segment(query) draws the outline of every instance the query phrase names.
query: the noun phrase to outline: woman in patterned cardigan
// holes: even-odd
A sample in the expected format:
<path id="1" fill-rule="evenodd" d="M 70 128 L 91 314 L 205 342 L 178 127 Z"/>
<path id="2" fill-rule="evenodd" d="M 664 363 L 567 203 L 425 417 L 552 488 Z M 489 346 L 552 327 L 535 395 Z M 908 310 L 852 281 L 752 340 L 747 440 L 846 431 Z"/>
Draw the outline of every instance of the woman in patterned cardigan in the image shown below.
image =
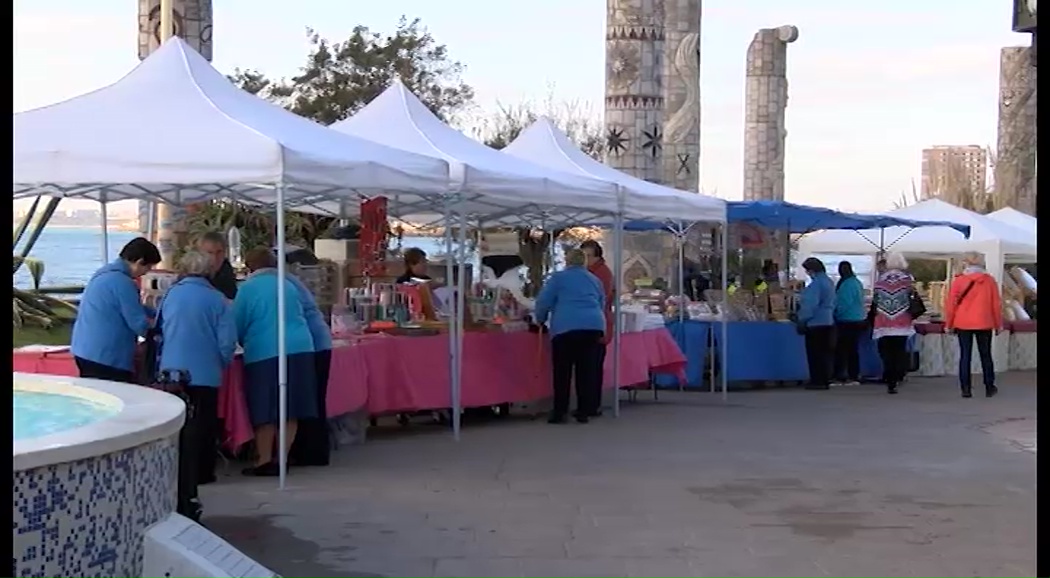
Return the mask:
<path id="1" fill-rule="evenodd" d="M 906 344 L 909 337 L 914 334 L 913 321 L 909 312 L 910 297 L 914 289 L 914 281 L 911 275 L 906 272 L 907 262 L 901 254 L 893 253 L 886 257 L 886 270 L 880 274 L 874 286 L 871 309 L 873 314 L 873 338 L 876 340 L 883 366 L 883 377 L 889 394 L 896 394 L 898 386 L 908 372 L 909 360 Z"/>

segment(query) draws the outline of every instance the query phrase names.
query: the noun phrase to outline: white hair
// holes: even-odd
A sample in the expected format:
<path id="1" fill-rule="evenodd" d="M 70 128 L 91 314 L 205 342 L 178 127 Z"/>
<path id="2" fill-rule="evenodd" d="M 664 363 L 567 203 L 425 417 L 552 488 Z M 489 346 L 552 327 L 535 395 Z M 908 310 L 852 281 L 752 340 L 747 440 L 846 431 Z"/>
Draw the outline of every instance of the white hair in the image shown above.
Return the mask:
<path id="1" fill-rule="evenodd" d="M 887 269 L 898 270 L 906 270 L 908 266 L 908 263 L 903 254 L 894 252 L 887 255 L 885 259 L 886 267 Z"/>
<path id="2" fill-rule="evenodd" d="M 178 272 L 184 275 L 191 276 L 206 276 L 211 274 L 213 261 L 210 255 L 196 250 L 186 251 L 179 261 L 177 268 Z"/>
<path id="3" fill-rule="evenodd" d="M 966 265 L 985 268 L 986 264 L 984 255 L 978 252 L 968 252 L 963 255 L 962 260 Z"/>
<path id="4" fill-rule="evenodd" d="M 586 256 L 582 250 L 573 248 L 565 252 L 565 260 L 566 266 L 582 266 L 586 264 Z"/>

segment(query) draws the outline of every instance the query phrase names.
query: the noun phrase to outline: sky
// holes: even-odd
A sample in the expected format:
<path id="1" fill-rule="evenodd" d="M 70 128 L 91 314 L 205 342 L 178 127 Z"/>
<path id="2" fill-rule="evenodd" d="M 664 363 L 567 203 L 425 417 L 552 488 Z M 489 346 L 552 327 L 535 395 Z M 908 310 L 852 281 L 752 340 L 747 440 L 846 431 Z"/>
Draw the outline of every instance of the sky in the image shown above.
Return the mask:
<path id="1" fill-rule="evenodd" d="M 996 145 L 998 55 L 1001 47 L 1029 44 L 1029 36 L 1011 32 L 1011 0 L 881 0 L 877 2 L 818 0 L 703 0 L 701 67 L 702 120 L 701 185 L 703 192 L 731 200 L 742 198 L 745 54 L 757 29 L 790 24 L 799 27 L 800 38 L 788 48 L 789 105 L 787 109 L 786 200 L 847 210 L 887 211 L 920 176 L 921 148 L 936 144 Z M 339 0 L 223 0 L 214 2 L 214 66 L 227 73 L 236 68 L 255 68 L 272 77 L 293 76 L 306 59 L 308 27 L 331 39 L 342 40 L 359 23 L 379 32 L 392 31 L 400 17 L 418 18 L 465 68 L 464 79 L 476 89 L 477 115 L 485 115 L 501 104 L 572 102 L 596 119 L 601 118 L 604 83 L 605 0 L 402 0 L 382 2 Z M 21 111 L 63 100 L 114 82 L 137 63 L 137 0 L 14 0 L 14 111 Z"/>

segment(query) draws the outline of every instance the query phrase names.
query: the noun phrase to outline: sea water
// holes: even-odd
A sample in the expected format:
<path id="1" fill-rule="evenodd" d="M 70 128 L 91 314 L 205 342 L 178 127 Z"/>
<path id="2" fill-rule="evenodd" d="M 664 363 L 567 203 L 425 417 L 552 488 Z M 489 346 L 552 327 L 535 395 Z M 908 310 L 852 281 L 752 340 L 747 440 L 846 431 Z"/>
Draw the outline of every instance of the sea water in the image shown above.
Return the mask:
<path id="1" fill-rule="evenodd" d="M 120 409 L 77 397 L 50 393 L 13 390 L 13 410 L 14 416 L 13 439 L 19 440 L 43 436 L 77 428 L 102 420 L 117 414 Z"/>

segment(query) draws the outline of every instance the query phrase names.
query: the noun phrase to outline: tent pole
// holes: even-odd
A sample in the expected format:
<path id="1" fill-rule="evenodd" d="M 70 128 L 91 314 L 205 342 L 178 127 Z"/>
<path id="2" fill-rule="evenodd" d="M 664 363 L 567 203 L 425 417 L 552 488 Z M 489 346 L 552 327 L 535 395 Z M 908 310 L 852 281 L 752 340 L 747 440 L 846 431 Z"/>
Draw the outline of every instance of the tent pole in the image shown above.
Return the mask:
<path id="1" fill-rule="evenodd" d="M 108 212 L 105 192 L 102 191 L 100 199 L 100 218 L 102 230 L 101 252 L 102 258 L 102 263 L 105 264 L 109 262 L 109 247 L 108 224 Z"/>
<path id="2" fill-rule="evenodd" d="M 684 336 L 685 306 L 685 284 L 684 277 L 685 273 L 684 262 L 684 253 L 685 233 L 689 230 L 682 228 L 680 223 L 675 233 L 678 252 L 678 327 Z M 679 391 L 684 391 L 685 382 L 679 381 Z M 654 380 L 653 386 L 655 389 L 656 385 Z"/>
<path id="3" fill-rule="evenodd" d="M 619 392 L 620 384 L 621 354 L 622 338 L 621 288 L 623 281 L 623 217 L 622 209 L 617 212 L 614 222 L 613 249 L 615 270 L 614 275 L 613 300 L 612 306 L 614 321 L 612 348 L 612 374 L 613 414 L 615 418 L 620 416 L 620 397 Z M 622 198 L 622 189 L 620 193 Z"/>
<path id="4" fill-rule="evenodd" d="M 287 273 L 286 269 L 285 228 L 285 187 L 283 183 L 278 183 L 276 189 L 277 211 L 276 215 L 277 259 L 278 288 L 277 295 L 278 363 L 279 407 L 278 453 L 279 457 L 279 489 L 284 490 L 286 486 L 287 470 L 287 454 L 286 450 L 287 434 L 287 377 L 286 313 L 287 307 L 285 287 Z"/>
<path id="5" fill-rule="evenodd" d="M 458 373 L 457 354 L 457 316 L 454 311 L 449 311 L 448 304 L 444 304 L 449 314 L 449 328 L 448 332 L 449 342 L 449 361 L 450 405 L 454 412 L 458 403 L 455 382 Z M 444 210 L 444 230 L 446 277 L 446 285 L 451 286 L 454 278 L 454 260 L 452 226 L 451 200 L 446 199 Z M 458 433 L 453 422 L 453 438 L 458 440 Z"/>
<path id="6" fill-rule="evenodd" d="M 729 321 L 728 306 L 728 222 L 722 224 L 722 303 L 721 336 L 721 361 L 720 374 L 722 390 L 722 398 L 723 402 L 727 401 L 728 371 L 728 325 Z M 712 388 L 715 386 L 712 380 Z"/>
<path id="7" fill-rule="evenodd" d="M 456 323 L 458 330 L 456 338 L 456 357 L 455 378 L 453 382 L 453 411 L 452 420 L 454 439 L 458 441 L 460 437 L 462 405 L 462 375 L 465 329 L 464 325 L 466 298 L 466 230 L 468 225 L 466 216 L 460 211 L 458 215 L 459 228 L 458 233 L 458 278 L 456 282 L 456 288 L 455 299 Z"/>

